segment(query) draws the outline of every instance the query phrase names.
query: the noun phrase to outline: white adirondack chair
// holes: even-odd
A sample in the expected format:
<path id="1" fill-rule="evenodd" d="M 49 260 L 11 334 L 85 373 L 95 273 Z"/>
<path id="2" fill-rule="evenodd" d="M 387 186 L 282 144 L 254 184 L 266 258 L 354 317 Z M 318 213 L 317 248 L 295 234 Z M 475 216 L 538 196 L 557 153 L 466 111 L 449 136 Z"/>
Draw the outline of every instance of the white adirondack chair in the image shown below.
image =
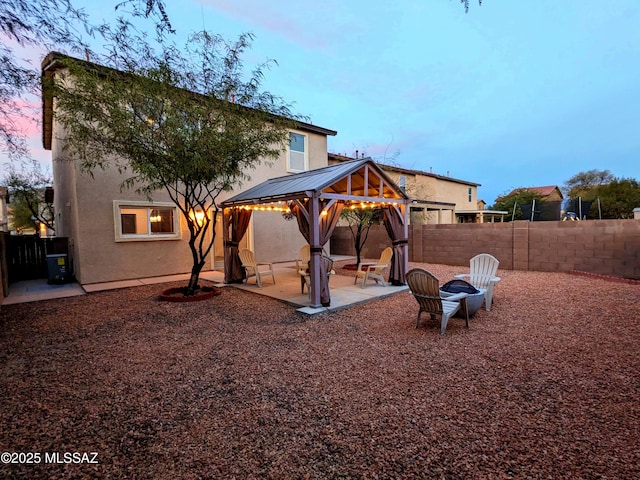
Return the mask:
<path id="1" fill-rule="evenodd" d="M 419 325 L 421 312 L 427 312 L 433 320 L 439 315 L 441 318 L 441 335 L 445 334 L 446 329 L 449 319 L 457 312 L 462 309 L 467 293 L 459 293 L 448 297 L 444 299 L 440 296 L 439 283 L 438 279 L 431 273 L 421 268 L 412 268 L 406 275 L 406 280 L 411 292 L 419 305 L 419 310 L 416 323 L 416 329 Z M 466 319 L 466 327 L 469 328 L 468 309 L 464 308 Z"/>
<path id="2" fill-rule="evenodd" d="M 493 300 L 493 293 L 495 284 L 501 280 L 496 274 L 500 262 L 490 254 L 479 254 L 470 259 L 470 274 L 456 274 L 455 278 L 466 279 L 476 288 L 485 290 L 485 307 L 487 311 L 490 311 Z"/>

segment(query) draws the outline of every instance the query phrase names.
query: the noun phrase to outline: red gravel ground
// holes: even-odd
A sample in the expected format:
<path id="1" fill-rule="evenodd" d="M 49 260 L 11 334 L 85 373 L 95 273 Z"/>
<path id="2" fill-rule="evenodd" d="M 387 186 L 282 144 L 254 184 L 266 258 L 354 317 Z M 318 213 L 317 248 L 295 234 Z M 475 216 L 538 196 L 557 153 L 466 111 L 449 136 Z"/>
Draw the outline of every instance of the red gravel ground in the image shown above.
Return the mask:
<path id="1" fill-rule="evenodd" d="M 435 321 L 416 329 L 417 304 L 409 292 L 334 313 L 308 317 L 275 300 L 232 288 L 205 302 L 169 303 L 156 300 L 161 289 L 179 285 L 146 286 L 36 303 L 3 306 L 0 310 L 0 445 L 2 452 L 39 452 L 41 463 L 0 465 L 0 478 L 271 479 L 380 478 L 399 479 L 635 479 L 640 478 L 640 357 L 640 286 L 565 274 L 500 271 L 503 281 L 497 286 L 493 311 L 479 310 L 466 330 L 463 319 L 452 319 L 443 338 Z M 52 463 L 52 451 L 60 454 L 97 452 L 97 463 Z M 444 282 L 460 271 L 460 267 L 424 265 Z"/>

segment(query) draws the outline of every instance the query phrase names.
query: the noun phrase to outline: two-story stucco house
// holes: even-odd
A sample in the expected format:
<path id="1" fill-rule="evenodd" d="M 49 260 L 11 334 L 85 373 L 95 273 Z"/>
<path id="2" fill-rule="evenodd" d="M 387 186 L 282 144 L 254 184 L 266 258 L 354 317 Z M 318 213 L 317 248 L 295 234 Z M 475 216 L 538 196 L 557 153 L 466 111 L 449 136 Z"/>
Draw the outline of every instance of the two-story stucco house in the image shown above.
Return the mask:
<path id="1" fill-rule="evenodd" d="M 43 147 L 52 151 L 54 186 L 56 235 L 69 238 L 69 251 L 76 279 L 82 284 L 87 284 L 186 273 L 191 269 L 192 261 L 187 243 L 189 236 L 180 213 L 164 191 L 153 192 L 152 201 L 130 190 L 121 190 L 120 186 L 124 178 L 116 169 L 95 170 L 93 177 L 81 172 L 75 161 L 62 161 L 66 134 L 54 119 L 55 99 L 43 94 Z M 296 128 L 290 132 L 290 147 L 282 151 L 277 160 L 261 165 L 249 174 L 251 179 L 233 191 L 223 193 L 218 199 L 218 203 L 270 178 L 327 166 L 327 136 L 338 132 L 299 121 Z M 300 247 L 306 243 L 295 221 L 286 221 L 278 211 L 256 211 L 241 245 L 253 249 L 258 259 L 277 262 L 296 258 Z M 223 247 L 222 220 L 217 222 L 214 250 L 205 269 L 223 268 Z M 54 78 L 63 68 L 54 55 L 50 55 L 42 62 L 42 74 Z"/>
<path id="2" fill-rule="evenodd" d="M 391 165 L 377 164 L 411 197 L 410 218 L 410 224 L 442 224 L 465 223 L 480 223 L 489 217 L 493 222 L 493 217 L 488 215 L 490 212 L 479 209 L 478 196 L 478 188 L 480 184 L 420 170 L 413 170 Z M 352 160 L 350 157 L 329 152 L 328 164 L 332 164 Z M 496 216 L 501 219 L 506 212 L 495 212 Z"/>

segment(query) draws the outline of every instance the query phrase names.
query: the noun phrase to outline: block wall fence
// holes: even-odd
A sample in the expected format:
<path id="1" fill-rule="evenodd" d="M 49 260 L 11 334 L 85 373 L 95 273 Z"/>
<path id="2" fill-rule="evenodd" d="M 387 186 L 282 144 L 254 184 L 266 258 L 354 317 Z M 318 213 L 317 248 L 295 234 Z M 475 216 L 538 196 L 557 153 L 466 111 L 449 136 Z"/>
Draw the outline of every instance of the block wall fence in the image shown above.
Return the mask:
<path id="1" fill-rule="evenodd" d="M 574 270 L 596 274 L 631 279 L 640 279 L 640 219 L 624 220 L 593 220 L 578 222 L 547 221 L 539 222 L 520 221 L 501 223 L 469 224 L 415 225 L 409 226 L 409 262 L 468 266 L 470 258 L 479 253 L 490 253 L 500 260 L 500 269 L 564 272 Z M 392 244 L 383 226 L 373 226 L 363 251 L 363 258 L 378 258 L 381 250 Z M 352 236 L 348 227 L 336 227 L 331 239 L 331 254 L 355 255 Z"/>

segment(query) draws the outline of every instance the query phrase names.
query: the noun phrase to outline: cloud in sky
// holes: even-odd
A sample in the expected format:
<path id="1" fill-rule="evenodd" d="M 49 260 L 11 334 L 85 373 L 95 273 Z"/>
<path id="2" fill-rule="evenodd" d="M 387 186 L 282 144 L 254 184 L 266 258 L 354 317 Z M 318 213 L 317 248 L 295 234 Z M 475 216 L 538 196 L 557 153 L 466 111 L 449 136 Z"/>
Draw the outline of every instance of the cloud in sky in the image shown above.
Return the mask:
<path id="1" fill-rule="evenodd" d="M 480 6 L 473 0 L 468 14 L 457 0 L 394 1 L 373 0 L 325 1 L 192 0 L 166 3 L 171 21 L 181 34 L 205 27 L 232 40 L 245 31 L 257 36 L 247 56 L 247 67 L 269 58 L 276 59 L 279 65 L 265 74 L 264 88 L 294 104 L 295 112 L 309 116 L 312 122 L 339 132 L 328 140 L 330 152 L 351 154 L 363 150 L 382 159 L 398 152 L 395 162 L 408 168 L 429 170 L 482 184 L 478 195 L 490 204 L 501 193 L 522 186 L 561 184 L 577 172 L 594 168 L 611 170 L 617 176 L 640 178 L 640 137 L 637 133 L 640 117 L 640 6 L 636 0 L 570 0 L 487 0 Z M 104 8 L 83 0 L 87 9 L 105 15 Z"/>
<path id="2" fill-rule="evenodd" d="M 293 3 L 276 1 L 272 2 L 266 2 L 259 0 L 203 0 L 202 6 L 233 19 L 238 22 L 247 26 L 253 31 L 258 29 L 283 38 L 292 43 L 306 49 L 319 49 L 325 47 L 335 39 L 334 34 L 340 30 L 340 24 L 349 20 L 342 17 L 336 24 L 336 12 L 340 12 L 342 3 L 329 0 L 320 4 L 305 1 Z M 308 28 L 308 21 L 311 16 L 316 25 L 324 25 L 325 28 Z"/>

